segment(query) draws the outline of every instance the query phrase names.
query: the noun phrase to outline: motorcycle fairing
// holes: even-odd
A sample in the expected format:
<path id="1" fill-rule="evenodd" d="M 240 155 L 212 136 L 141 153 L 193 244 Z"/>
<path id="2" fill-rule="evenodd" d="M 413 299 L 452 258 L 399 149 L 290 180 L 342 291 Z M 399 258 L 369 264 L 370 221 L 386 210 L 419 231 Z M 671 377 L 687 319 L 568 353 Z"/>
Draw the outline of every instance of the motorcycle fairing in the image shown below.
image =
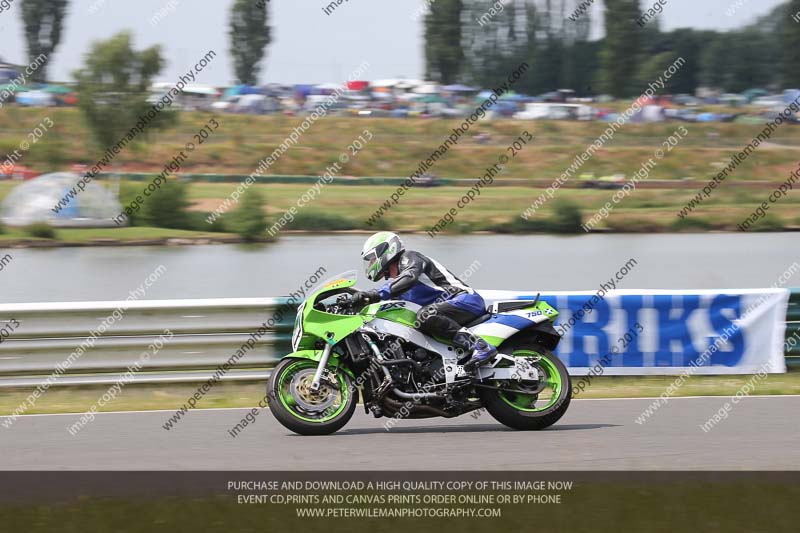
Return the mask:
<path id="1" fill-rule="evenodd" d="M 558 313 L 553 307 L 543 301 L 539 301 L 533 306 L 518 310 L 498 313 L 493 315 L 484 322 L 469 329 L 473 334 L 482 338 L 494 346 L 499 346 L 507 339 L 519 332 L 543 322 L 553 319 Z"/>

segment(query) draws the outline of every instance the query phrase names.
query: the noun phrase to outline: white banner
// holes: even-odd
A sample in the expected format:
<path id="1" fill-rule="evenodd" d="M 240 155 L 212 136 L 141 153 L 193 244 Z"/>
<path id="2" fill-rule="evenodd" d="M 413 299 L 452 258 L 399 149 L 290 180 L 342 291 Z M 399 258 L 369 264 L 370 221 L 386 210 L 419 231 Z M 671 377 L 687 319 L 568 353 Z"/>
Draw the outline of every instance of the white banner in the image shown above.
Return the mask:
<path id="1" fill-rule="evenodd" d="M 562 337 L 556 353 L 574 375 L 585 375 L 594 369 L 595 374 L 618 375 L 733 374 L 780 373 L 787 371 L 783 350 L 789 289 L 698 290 L 610 290 L 542 293 L 540 298 L 560 311 L 554 325 Z M 497 300 L 534 299 L 537 293 L 510 291 L 479 291 L 489 304 Z"/>

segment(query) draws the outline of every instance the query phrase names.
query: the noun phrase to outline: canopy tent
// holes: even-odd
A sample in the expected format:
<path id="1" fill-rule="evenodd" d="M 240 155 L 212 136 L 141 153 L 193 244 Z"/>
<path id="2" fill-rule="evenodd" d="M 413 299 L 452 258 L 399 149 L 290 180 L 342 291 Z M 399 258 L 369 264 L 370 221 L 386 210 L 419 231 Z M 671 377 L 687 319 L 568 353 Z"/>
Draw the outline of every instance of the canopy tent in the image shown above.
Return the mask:
<path id="1" fill-rule="evenodd" d="M 755 99 L 760 97 L 769 95 L 770 94 L 767 90 L 756 88 L 745 91 L 742 95 L 747 99 L 748 103 L 753 101 Z"/>
<path id="2" fill-rule="evenodd" d="M 513 91 L 509 91 L 501 95 L 500 98 L 501 100 L 510 101 L 519 101 L 526 100 L 530 97 L 520 94 Z"/>
<path id="3" fill-rule="evenodd" d="M 391 88 L 396 86 L 402 80 L 398 79 L 382 79 L 376 80 L 371 82 L 370 84 L 372 88 Z"/>
<path id="4" fill-rule="evenodd" d="M 696 116 L 696 121 L 699 122 L 712 122 L 717 120 L 718 118 L 717 114 L 709 112 L 703 112 L 705 113 L 701 113 Z"/>
<path id="5" fill-rule="evenodd" d="M 465 85 L 457 84 L 452 85 L 443 86 L 443 90 L 449 92 L 474 92 L 478 91 L 478 88 L 470 87 Z"/>
<path id="6" fill-rule="evenodd" d="M 788 104 L 796 101 L 800 96 L 800 89 L 788 89 L 784 91 L 783 96 L 784 103 Z"/>
<path id="7" fill-rule="evenodd" d="M 263 85 L 261 88 L 261 94 L 268 96 L 287 96 L 291 95 L 293 91 L 293 87 L 273 82 Z"/>
<path id="8" fill-rule="evenodd" d="M 0 85 L 0 92 L 4 91 L 10 93 L 23 92 L 27 92 L 35 89 L 27 86 L 11 84 Z"/>
<path id="9" fill-rule="evenodd" d="M 55 105 L 56 101 L 53 95 L 40 90 L 27 91 L 16 96 L 16 100 L 19 105 L 42 107 Z"/>
<path id="10" fill-rule="evenodd" d="M 449 101 L 441 96 L 437 94 L 431 94 L 429 95 L 416 95 L 413 99 L 414 101 L 422 103 L 446 103 Z"/>
<path id="11" fill-rule="evenodd" d="M 313 85 L 303 84 L 297 84 L 294 88 L 295 93 L 300 96 L 305 97 L 312 93 Z"/>
<path id="12" fill-rule="evenodd" d="M 359 80 L 357 81 L 350 81 L 345 84 L 348 90 L 355 91 L 363 91 L 369 87 L 369 81 L 363 81 Z"/>
<path id="13" fill-rule="evenodd" d="M 341 90 L 342 86 L 341 84 L 331 83 L 325 83 L 321 84 L 317 84 L 313 86 L 311 94 L 322 95 L 328 95 L 333 93 L 333 92 Z"/>
<path id="14" fill-rule="evenodd" d="M 439 91 L 439 86 L 434 83 L 426 83 L 414 88 L 412 92 L 418 94 L 437 94 Z"/>
<path id="15" fill-rule="evenodd" d="M 405 90 L 414 88 L 424 84 L 424 82 L 420 80 L 412 79 L 401 79 L 393 86 L 398 89 Z"/>
<path id="16" fill-rule="evenodd" d="M 98 227 L 116 227 L 114 220 L 123 209 L 114 194 L 96 181 L 90 182 L 83 192 L 72 199 L 67 206 L 55 214 L 51 207 L 59 202 L 82 177 L 74 173 L 60 172 L 40 176 L 26 181 L 13 189 L 0 205 L 0 221 L 11 226 L 23 226 L 37 222 L 45 222 L 53 226 L 68 227 L 79 227 L 83 226 Z"/>
<path id="17" fill-rule="evenodd" d="M 74 92 L 74 90 L 68 87 L 56 85 L 47 85 L 42 91 L 52 94 L 62 95 L 67 94 Z"/>
<path id="18" fill-rule="evenodd" d="M 747 98 L 745 96 L 737 94 L 725 93 L 727 94 L 722 94 L 719 98 L 720 103 L 728 105 L 737 105 L 742 104 L 747 102 Z"/>
<path id="19" fill-rule="evenodd" d="M 261 88 L 244 84 L 240 84 L 229 88 L 224 91 L 223 98 L 229 98 L 234 96 L 238 96 L 252 94 L 262 94 L 262 90 Z"/>
<path id="20" fill-rule="evenodd" d="M 214 87 L 206 85 L 192 84 L 187 86 L 183 89 L 183 93 L 191 95 L 219 96 L 219 91 Z"/>

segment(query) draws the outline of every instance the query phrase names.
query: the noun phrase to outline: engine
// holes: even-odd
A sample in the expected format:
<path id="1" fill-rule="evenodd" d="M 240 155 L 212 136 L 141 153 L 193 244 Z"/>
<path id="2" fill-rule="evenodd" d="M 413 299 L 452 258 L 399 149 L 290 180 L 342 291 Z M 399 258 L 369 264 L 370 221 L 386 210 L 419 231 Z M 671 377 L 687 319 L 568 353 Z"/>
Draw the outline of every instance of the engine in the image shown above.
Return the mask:
<path id="1" fill-rule="evenodd" d="M 386 338 L 379 345 L 382 349 L 383 356 L 393 380 L 401 390 L 411 393 L 424 392 L 429 392 L 435 389 L 438 384 L 444 383 L 442 359 L 439 355 L 419 347 L 413 344 L 398 338 Z"/>

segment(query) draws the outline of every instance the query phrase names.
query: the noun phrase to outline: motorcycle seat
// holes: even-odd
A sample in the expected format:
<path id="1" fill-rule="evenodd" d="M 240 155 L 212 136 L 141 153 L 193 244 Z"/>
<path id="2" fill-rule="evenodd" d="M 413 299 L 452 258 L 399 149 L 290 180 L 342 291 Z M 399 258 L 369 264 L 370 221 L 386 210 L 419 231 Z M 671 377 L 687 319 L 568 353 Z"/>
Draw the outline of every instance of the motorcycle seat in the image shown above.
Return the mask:
<path id="1" fill-rule="evenodd" d="M 478 317 L 472 321 L 464 325 L 465 328 L 470 328 L 478 325 L 488 320 L 492 315 L 492 313 L 487 313 Z"/>

